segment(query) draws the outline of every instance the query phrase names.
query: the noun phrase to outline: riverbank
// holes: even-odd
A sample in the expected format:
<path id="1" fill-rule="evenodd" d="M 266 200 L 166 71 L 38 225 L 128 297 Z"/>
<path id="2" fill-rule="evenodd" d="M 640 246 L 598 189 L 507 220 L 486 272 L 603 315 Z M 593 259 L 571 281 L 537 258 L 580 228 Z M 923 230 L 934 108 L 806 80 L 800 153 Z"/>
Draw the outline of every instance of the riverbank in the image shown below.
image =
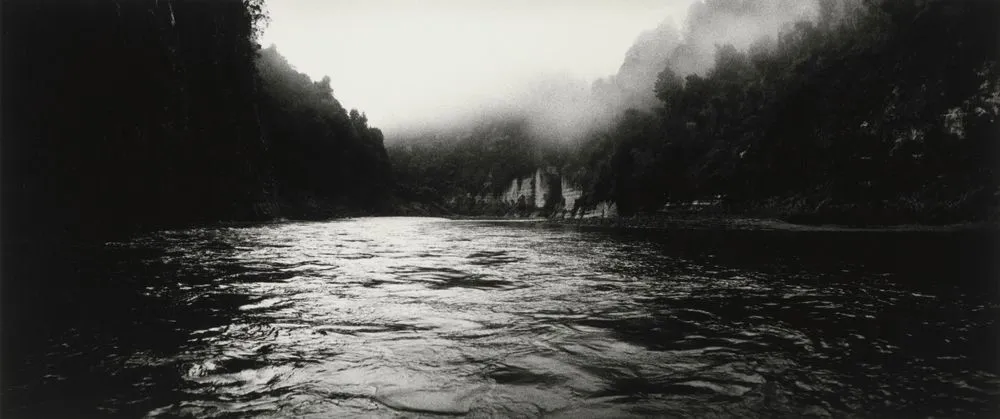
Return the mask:
<path id="1" fill-rule="evenodd" d="M 505 211 L 484 212 L 478 211 L 454 211 L 442 205 L 411 203 L 394 206 L 393 215 L 442 217 L 460 220 L 534 220 L 551 224 L 636 229 L 704 228 L 812 231 L 922 231 L 995 230 L 1000 226 L 1000 211 L 994 203 L 988 202 L 973 205 L 968 202 L 944 202 L 926 203 L 918 207 L 914 205 L 893 205 L 887 202 L 862 204 L 822 202 L 814 205 L 801 198 L 787 198 L 740 204 L 716 202 L 694 202 L 669 205 L 658 211 L 623 216 L 619 214 L 616 206 L 612 204 L 599 211 L 585 206 L 572 211 L 559 211 L 548 213 L 541 209 L 521 212 Z"/>
<path id="2" fill-rule="evenodd" d="M 714 229 L 812 231 L 929 231 L 1000 230 L 1000 219 L 995 205 L 961 206 L 943 203 L 924 205 L 919 212 L 916 208 L 902 208 L 886 204 L 826 204 L 815 206 L 806 205 L 802 199 L 786 199 L 738 205 L 718 202 L 697 202 L 669 205 L 658 211 L 620 216 L 614 203 L 604 211 L 582 210 L 571 212 L 560 211 L 548 216 L 543 212 L 535 211 L 527 215 L 508 214 L 499 216 L 482 214 L 473 215 L 435 214 L 453 219 L 533 219 L 553 225 L 563 225 L 631 229 Z"/>
<path id="3" fill-rule="evenodd" d="M 791 220 L 772 217 L 758 217 L 747 215 L 738 215 L 715 211 L 672 211 L 624 216 L 598 217 L 562 217 L 556 216 L 546 217 L 537 215 L 524 217 L 513 215 L 504 216 L 441 214 L 435 216 L 453 220 L 500 221 L 532 221 L 553 226 L 569 226 L 593 228 L 607 228 L 633 230 L 709 229 L 736 230 L 825 231 L 856 232 L 940 232 L 977 230 L 981 231 L 994 230 L 1000 231 L 1000 225 L 997 221 L 977 222 L 962 222 L 941 224 L 919 223 L 881 224 L 862 225 L 827 222 L 795 222 Z"/>
<path id="4" fill-rule="evenodd" d="M 901 232 L 932 231 L 1000 230 L 1000 224 L 987 222 L 975 223 L 958 223 L 938 225 L 914 224 L 856 226 L 833 224 L 800 224 L 778 219 L 741 217 L 737 216 L 705 215 L 645 214 L 644 215 L 624 216 L 609 218 L 547 218 L 538 220 L 550 225 L 561 225 L 585 227 L 649 230 L 690 229 L 762 230 L 805 231 L 849 231 L 868 232 L 882 231 L 886 232 L 897 231 Z"/>

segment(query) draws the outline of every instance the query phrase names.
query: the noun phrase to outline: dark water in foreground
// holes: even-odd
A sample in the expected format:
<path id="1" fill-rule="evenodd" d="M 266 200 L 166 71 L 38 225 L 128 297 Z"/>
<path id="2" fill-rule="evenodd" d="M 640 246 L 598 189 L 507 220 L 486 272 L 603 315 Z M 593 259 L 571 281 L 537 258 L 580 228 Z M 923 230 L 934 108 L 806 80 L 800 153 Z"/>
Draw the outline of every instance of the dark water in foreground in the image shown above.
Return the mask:
<path id="1" fill-rule="evenodd" d="M 49 284 L 67 278 L 82 281 L 83 288 L 45 287 L 23 295 L 17 330 L 6 330 L 2 417 L 419 417 L 439 414 L 478 417 L 825 417 L 994 417 L 1000 414 L 1000 381 L 997 362 L 999 297 L 990 266 L 995 248 L 990 234 L 701 230 L 631 233 L 546 226 L 539 223 L 454 221 L 412 218 L 376 218 L 339 221 L 171 231 L 74 251 L 71 259 L 51 260 Z"/>

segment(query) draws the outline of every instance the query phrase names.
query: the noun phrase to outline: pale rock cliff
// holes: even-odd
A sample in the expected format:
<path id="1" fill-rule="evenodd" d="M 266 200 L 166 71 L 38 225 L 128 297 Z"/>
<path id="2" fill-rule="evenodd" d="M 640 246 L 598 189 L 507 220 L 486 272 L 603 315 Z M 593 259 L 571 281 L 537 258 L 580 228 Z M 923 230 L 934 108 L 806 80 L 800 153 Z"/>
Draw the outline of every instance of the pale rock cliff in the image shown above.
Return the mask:
<path id="1" fill-rule="evenodd" d="M 603 201 L 593 205 L 582 205 L 583 188 L 562 176 L 556 167 L 537 168 L 531 175 L 512 179 L 501 193 L 483 193 L 475 195 L 455 196 L 449 199 L 446 206 L 451 210 L 460 214 L 510 216 L 544 216 L 558 218 L 612 218 L 618 216 L 617 207 L 613 202 Z"/>

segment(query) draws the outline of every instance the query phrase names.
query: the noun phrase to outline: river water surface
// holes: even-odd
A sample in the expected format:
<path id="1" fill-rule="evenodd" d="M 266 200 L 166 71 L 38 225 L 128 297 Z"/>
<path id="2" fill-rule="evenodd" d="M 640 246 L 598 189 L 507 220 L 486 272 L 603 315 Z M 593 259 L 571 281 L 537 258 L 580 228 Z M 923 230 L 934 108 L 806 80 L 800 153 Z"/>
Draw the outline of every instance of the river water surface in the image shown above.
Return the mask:
<path id="1" fill-rule="evenodd" d="M 59 315 L 32 333 L 38 343 L 25 350 L 4 385 L 4 417 L 413 417 L 447 415 L 478 417 L 993 417 L 1000 412 L 1000 380 L 997 373 L 997 297 L 995 280 L 984 273 L 987 245 L 982 236 L 956 233 L 812 232 L 707 229 L 684 231 L 628 232 L 583 229 L 532 222 L 455 221 L 429 218 L 367 218 L 328 222 L 290 223 L 167 231 L 81 250 L 71 274 L 88 286 L 66 292 Z"/>

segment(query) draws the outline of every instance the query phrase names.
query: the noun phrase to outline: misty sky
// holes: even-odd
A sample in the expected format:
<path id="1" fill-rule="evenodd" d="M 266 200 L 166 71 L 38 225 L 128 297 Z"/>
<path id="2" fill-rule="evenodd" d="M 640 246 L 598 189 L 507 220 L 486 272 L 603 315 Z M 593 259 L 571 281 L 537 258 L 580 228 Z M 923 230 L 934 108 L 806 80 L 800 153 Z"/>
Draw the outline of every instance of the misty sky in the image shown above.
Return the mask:
<path id="1" fill-rule="evenodd" d="M 261 41 L 266 46 L 274 43 L 291 64 L 316 80 L 329 74 L 335 95 L 345 107 L 366 111 L 372 124 L 392 133 L 411 126 L 418 126 L 450 114 L 465 113 L 483 104 L 501 101 L 533 85 L 540 77 L 567 76 L 589 84 L 594 79 L 616 73 L 627 50 L 641 32 L 652 28 L 669 17 L 680 26 L 692 0 L 267 0 L 270 21 Z"/>

